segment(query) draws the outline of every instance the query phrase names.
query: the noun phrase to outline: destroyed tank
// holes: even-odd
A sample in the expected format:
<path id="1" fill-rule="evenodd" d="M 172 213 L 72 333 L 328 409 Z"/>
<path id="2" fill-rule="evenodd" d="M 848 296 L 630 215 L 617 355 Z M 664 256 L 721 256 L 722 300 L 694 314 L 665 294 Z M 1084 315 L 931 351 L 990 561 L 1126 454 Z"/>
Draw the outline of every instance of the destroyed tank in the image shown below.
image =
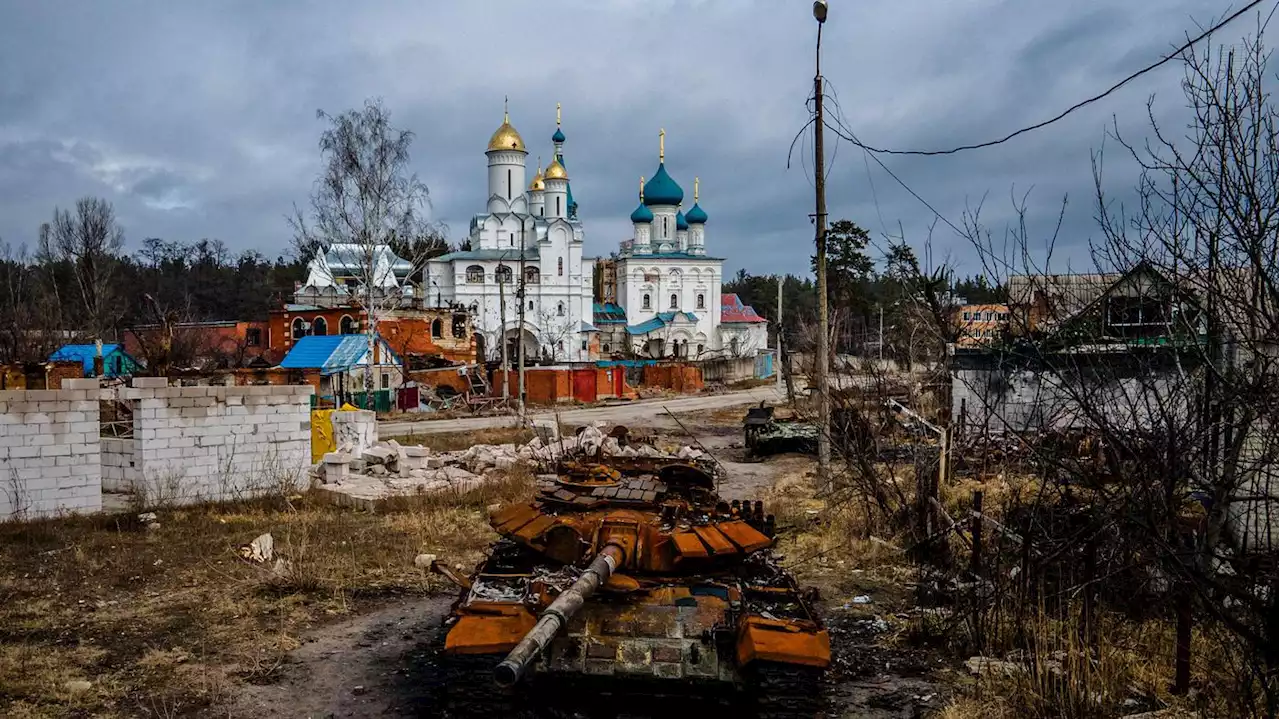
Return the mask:
<path id="1" fill-rule="evenodd" d="M 441 658 L 446 667 L 444 713 L 451 716 L 517 716 L 533 707 L 557 706 L 579 716 L 635 714 L 644 703 L 678 700 L 682 711 L 690 711 L 689 700 L 751 708 L 747 715 L 812 717 L 820 708 L 822 674 L 830 662 L 830 637 L 813 608 L 816 591 L 803 591 L 772 555 L 774 521 L 759 502 L 722 501 L 716 493 L 714 476 L 692 462 L 655 466 L 657 462 L 631 461 L 614 464 L 567 463 L 558 474 L 541 476 L 534 501 L 502 507 L 489 521 L 501 537 L 469 577 L 458 576 L 440 562 L 433 566 L 463 588 L 447 619 Z"/>

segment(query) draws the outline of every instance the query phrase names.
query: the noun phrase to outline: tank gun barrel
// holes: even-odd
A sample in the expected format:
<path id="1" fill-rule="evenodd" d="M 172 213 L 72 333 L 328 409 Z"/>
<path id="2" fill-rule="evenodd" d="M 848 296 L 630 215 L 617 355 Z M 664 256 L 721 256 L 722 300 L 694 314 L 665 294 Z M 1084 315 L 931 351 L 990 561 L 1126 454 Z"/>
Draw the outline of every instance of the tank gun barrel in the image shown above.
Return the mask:
<path id="1" fill-rule="evenodd" d="M 499 686 L 510 687 L 517 683 L 530 665 L 545 649 L 558 632 L 612 574 L 625 555 L 620 545 L 611 543 L 606 545 L 568 589 L 561 593 L 542 613 L 535 625 L 520 642 L 495 669 L 494 676 Z"/>

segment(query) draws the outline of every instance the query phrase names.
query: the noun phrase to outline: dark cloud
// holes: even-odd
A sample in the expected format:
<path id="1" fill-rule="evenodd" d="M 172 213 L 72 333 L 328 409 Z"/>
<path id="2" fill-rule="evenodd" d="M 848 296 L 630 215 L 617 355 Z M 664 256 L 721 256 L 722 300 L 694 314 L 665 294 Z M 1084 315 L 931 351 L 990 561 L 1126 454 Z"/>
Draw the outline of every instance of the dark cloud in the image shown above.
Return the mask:
<path id="1" fill-rule="evenodd" d="M 812 90 L 814 25 L 806 2 L 704 2 L 264 3 L 0 2 L 0 238 L 29 243 L 56 205 L 67 206 L 86 193 L 114 201 L 133 248 L 145 237 L 220 238 L 231 248 L 283 253 L 291 236 L 284 217 L 307 197 L 319 165 L 317 108 L 335 112 L 381 96 L 399 124 L 414 130 L 413 166 L 431 189 L 434 211 L 459 240 L 485 199 L 484 145 L 500 118 L 504 94 L 532 155 L 549 161 L 555 102 L 563 102 L 569 170 L 586 225 L 590 253 L 606 253 L 627 236 L 639 176 L 654 173 L 658 128 L 667 129 L 668 166 L 692 202 L 693 177 L 701 177 L 710 251 L 728 259 L 727 270 L 806 272 L 812 233 L 811 141 L 803 136 L 787 169 L 788 146 L 806 119 L 805 99 Z M 824 34 L 824 72 L 833 87 L 832 110 L 866 142 L 880 146 L 932 148 L 984 140 L 1051 115 L 1166 52 L 1196 20 L 1207 22 L 1221 9 L 1209 0 L 1168 0 L 1159 7 L 1088 0 L 1066 4 L 934 1 L 927 3 L 836 3 Z M 1174 124 L 1182 111 L 1179 68 L 1170 66 L 1059 124 L 996 148 L 941 158 L 884 157 L 890 169 L 952 222 L 987 194 L 984 217 L 998 233 L 1014 217 L 1009 198 L 1035 187 L 1027 203 L 1034 232 L 1051 230 L 1064 196 L 1070 197 L 1058 250 L 1082 261 L 1093 226 L 1091 152 L 1100 146 L 1113 113 L 1125 131 L 1142 133 L 1147 95 L 1157 93 L 1158 116 Z M 830 135 L 830 213 L 922 246 L 933 226 L 934 257 L 953 257 L 968 271 L 979 269 L 970 248 L 876 164 Z M 1117 156 L 1108 163 L 1110 189 L 1124 193 L 1136 177 Z"/>

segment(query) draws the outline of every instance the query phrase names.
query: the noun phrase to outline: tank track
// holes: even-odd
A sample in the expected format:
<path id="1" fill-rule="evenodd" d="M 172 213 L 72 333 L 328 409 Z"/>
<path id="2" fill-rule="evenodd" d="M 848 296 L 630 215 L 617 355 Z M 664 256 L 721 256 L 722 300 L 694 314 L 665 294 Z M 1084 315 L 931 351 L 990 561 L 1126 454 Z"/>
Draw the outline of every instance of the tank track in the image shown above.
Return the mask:
<path id="1" fill-rule="evenodd" d="M 749 667 L 745 677 L 749 691 L 753 695 L 755 706 L 755 716 L 761 719 L 809 719 L 822 715 L 825 705 L 823 686 L 824 671 L 818 668 L 769 662 L 757 662 Z"/>

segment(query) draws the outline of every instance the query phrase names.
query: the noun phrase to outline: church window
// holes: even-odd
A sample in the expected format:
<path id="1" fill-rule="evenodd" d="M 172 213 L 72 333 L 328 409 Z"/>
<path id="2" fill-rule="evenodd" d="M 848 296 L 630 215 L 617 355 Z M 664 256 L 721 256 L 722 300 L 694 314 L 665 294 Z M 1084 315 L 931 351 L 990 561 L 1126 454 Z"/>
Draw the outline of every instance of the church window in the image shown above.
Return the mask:
<path id="1" fill-rule="evenodd" d="M 557 196 L 556 201 L 556 215 L 560 217 L 561 211 L 561 198 Z"/>
<path id="2" fill-rule="evenodd" d="M 665 239 L 668 235 L 668 218 L 663 217 L 663 230 L 662 235 Z"/>
<path id="3" fill-rule="evenodd" d="M 510 267 L 502 265 L 497 268 L 495 275 L 496 279 L 499 284 L 510 284 L 512 276 L 512 271 Z"/>
<path id="4" fill-rule="evenodd" d="M 538 268 L 530 266 L 525 268 L 525 284 L 539 284 L 540 274 Z"/>
<path id="5" fill-rule="evenodd" d="M 343 315 L 340 320 L 340 327 L 339 325 L 340 334 L 347 335 L 357 333 L 357 328 L 354 319 L 349 315 Z"/>
<path id="6" fill-rule="evenodd" d="M 443 323 L 441 319 L 437 318 L 431 322 L 431 334 L 432 338 L 441 338 L 443 333 Z"/>
<path id="7" fill-rule="evenodd" d="M 611 345 L 608 343 L 604 343 L 602 348 L 605 353 L 607 353 L 611 352 Z"/>
<path id="8" fill-rule="evenodd" d="M 528 303 L 528 310 L 533 310 L 534 308 L 534 303 L 531 299 Z"/>
<path id="9" fill-rule="evenodd" d="M 581 350 L 585 352 L 588 351 L 588 341 L 586 340 L 582 340 L 581 343 Z"/>
<path id="10" fill-rule="evenodd" d="M 295 318 L 292 323 L 292 338 L 296 340 L 306 336 L 305 321 L 301 318 Z"/>
<path id="11" fill-rule="evenodd" d="M 452 334 L 454 338 L 463 338 L 466 334 L 466 324 L 467 316 L 464 314 L 454 314 L 452 320 Z"/>
<path id="12" fill-rule="evenodd" d="M 651 299 L 649 294 L 645 293 L 642 297 L 642 309 L 651 309 Z"/>
<path id="13" fill-rule="evenodd" d="M 670 309 L 678 309 L 678 295 L 674 293 L 670 295 Z"/>
<path id="14" fill-rule="evenodd" d="M 466 282 L 470 284 L 480 284 L 484 282 L 484 268 L 478 265 L 472 265 L 467 268 L 466 273 Z"/>
<path id="15" fill-rule="evenodd" d="M 700 293 L 696 295 L 696 309 L 700 310 L 705 309 L 705 298 L 704 294 Z"/>
<path id="16" fill-rule="evenodd" d="M 563 302 L 557 303 L 557 316 L 564 316 L 565 310 Z"/>
<path id="17" fill-rule="evenodd" d="M 323 336 L 327 334 L 327 321 L 322 317 L 316 317 L 313 323 L 313 330 L 312 334 L 318 336 Z"/>
<path id="18" fill-rule="evenodd" d="M 557 276 L 563 276 L 564 272 L 564 261 L 562 257 L 557 259 Z"/>
<path id="19" fill-rule="evenodd" d="M 509 168 L 507 171 L 507 196 L 509 200 L 512 198 L 512 172 Z"/>

